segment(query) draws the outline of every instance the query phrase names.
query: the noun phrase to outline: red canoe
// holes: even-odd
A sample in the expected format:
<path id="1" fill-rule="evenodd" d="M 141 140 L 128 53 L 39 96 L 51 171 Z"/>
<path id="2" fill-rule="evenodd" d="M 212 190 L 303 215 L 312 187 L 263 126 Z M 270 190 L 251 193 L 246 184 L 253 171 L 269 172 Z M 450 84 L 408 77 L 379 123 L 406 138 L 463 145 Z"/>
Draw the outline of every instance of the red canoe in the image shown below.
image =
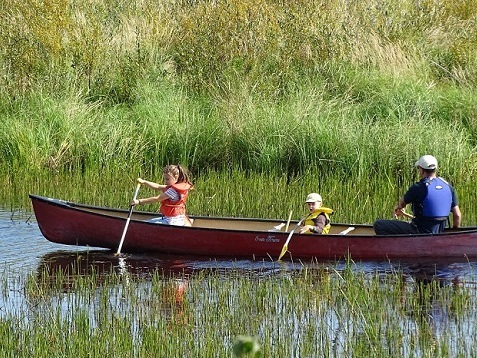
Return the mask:
<path id="1" fill-rule="evenodd" d="M 121 252 L 151 252 L 186 255 L 197 255 L 209 257 L 260 258 L 277 259 L 290 233 L 296 227 L 297 221 L 291 221 L 288 233 L 282 228 L 276 231 L 275 226 L 286 226 L 284 220 L 235 218 L 194 217 L 193 227 L 171 226 L 146 222 L 158 214 L 149 212 L 134 212 L 130 220 Z M 376 236 L 371 225 L 334 224 L 329 235 L 301 235 L 294 232 L 288 245 L 288 251 L 282 259 L 286 260 L 305 259 L 341 259 L 350 257 L 354 260 L 399 259 L 438 259 L 447 258 L 464 259 L 477 258 L 477 227 L 453 229 L 437 235 Z M 30 195 L 37 221 L 40 229 L 45 238 L 52 242 L 69 245 L 87 246 L 105 248 L 116 250 L 122 237 L 129 211 L 81 204 L 34 195 Z M 353 231 L 343 234 L 349 227 Z"/>

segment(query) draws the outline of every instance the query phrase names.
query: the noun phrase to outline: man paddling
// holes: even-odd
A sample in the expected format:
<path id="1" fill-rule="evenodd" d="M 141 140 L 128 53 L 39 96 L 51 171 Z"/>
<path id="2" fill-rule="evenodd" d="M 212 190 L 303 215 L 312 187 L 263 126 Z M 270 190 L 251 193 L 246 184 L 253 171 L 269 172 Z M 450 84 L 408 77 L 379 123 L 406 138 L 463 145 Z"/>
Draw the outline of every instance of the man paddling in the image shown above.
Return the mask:
<path id="1" fill-rule="evenodd" d="M 462 217 L 458 204 L 457 196 L 453 187 L 446 181 L 436 175 L 437 165 L 437 161 L 435 157 L 431 155 L 423 155 L 415 164 L 419 171 L 420 177 L 420 181 L 412 185 L 404 195 L 399 200 L 394 209 L 394 214 L 396 218 L 405 214 L 404 210 L 407 204 L 412 204 L 413 217 L 411 223 L 397 220 L 376 220 L 374 224 L 374 230 L 377 235 L 410 234 L 425 233 L 431 233 L 436 234 L 444 231 L 445 225 L 451 211 L 453 215 L 453 228 L 460 227 Z"/>

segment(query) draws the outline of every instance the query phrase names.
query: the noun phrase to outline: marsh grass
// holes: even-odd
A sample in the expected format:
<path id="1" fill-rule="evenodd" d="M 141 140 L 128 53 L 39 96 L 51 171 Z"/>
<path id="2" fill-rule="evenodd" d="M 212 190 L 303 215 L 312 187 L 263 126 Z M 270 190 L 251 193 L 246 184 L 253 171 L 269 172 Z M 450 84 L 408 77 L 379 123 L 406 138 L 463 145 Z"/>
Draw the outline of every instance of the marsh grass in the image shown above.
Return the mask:
<path id="1" fill-rule="evenodd" d="M 0 80 L 0 200 L 2 208 L 13 211 L 29 209 L 28 192 L 92 204 L 127 208 L 138 176 L 159 180 L 162 165 L 181 162 L 191 170 L 196 187 L 187 203 L 190 214 L 282 218 L 301 218 L 305 194 L 316 190 L 324 197 L 324 204 L 336 210 L 333 221 L 370 223 L 377 217 L 388 217 L 395 202 L 415 176 L 414 162 L 421 154 L 434 154 L 440 161 L 440 174 L 457 186 L 465 225 L 475 225 L 477 216 L 476 177 L 476 1 L 296 1 L 286 3 L 264 1 L 79 1 L 69 4 L 62 0 L 44 2 L 7 0 L 0 4 L 0 67 L 5 71 Z M 0 309 L 0 336 L 5 357 L 116 356 L 232 356 L 234 338 L 245 335 L 257 338 L 265 356 L 337 356 L 475 356 L 475 291 L 470 285 L 421 283 L 399 273 L 384 276 L 354 273 L 350 266 L 345 270 L 303 270 L 292 275 L 252 277 L 242 272 L 226 276 L 211 271 L 186 279 L 188 288 L 181 302 L 176 301 L 177 280 L 156 276 L 144 281 L 124 273 L 108 275 L 48 272 L 24 280 L 7 272 L 2 277 L 2 298 L 25 295 L 24 305 Z"/>
<path id="2" fill-rule="evenodd" d="M 196 188 L 190 193 L 187 209 L 191 215 L 268 218 L 286 220 L 291 210 L 293 219 L 299 219 L 308 212 L 303 201 L 309 192 L 319 192 L 323 198 L 323 204 L 335 210 L 332 218 L 332 222 L 355 223 L 372 223 L 377 218 L 391 218 L 392 210 L 399 195 L 403 193 L 412 179 L 388 178 L 366 178 L 356 179 L 322 175 L 320 172 L 314 171 L 295 176 L 260 173 L 251 171 L 234 170 L 230 171 L 210 171 L 193 179 Z M 0 188 L 0 198 L 4 204 L 3 209 L 12 212 L 23 212 L 25 216 L 32 215 L 28 194 L 32 193 L 76 202 L 127 209 L 135 188 L 135 177 L 140 176 L 152 179 L 160 178 L 161 174 L 147 175 L 138 167 L 127 176 L 117 167 L 100 173 L 87 171 L 81 175 L 41 172 L 34 176 L 29 172 L 19 171 L 4 179 L 6 184 Z M 477 199 L 472 181 L 466 180 L 456 184 L 464 217 L 463 223 L 468 226 L 476 225 Z M 155 195 L 154 191 L 141 187 L 139 197 Z M 139 209 L 148 211 L 157 211 L 158 205 L 147 205 Z M 410 167 L 408 175 L 416 174 L 414 168 Z"/>
<path id="3" fill-rule="evenodd" d="M 378 92 L 379 75 L 375 80 L 361 80 L 361 88 L 341 99 L 326 100 L 325 88 L 309 85 L 298 88 L 283 102 L 263 101 L 248 92 L 239 92 L 229 100 L 218 98 L 212 103 L 203 97 L 190 96 L 179 88 L 165 85 L 157 92 L 154 87 L 145 87 L 145 97 L 134 106 L 119 106 L 105 109 L 98 103 L 83 103 L 79 97 L 69 97 L 59 100 L 39 94 L 25 102 L 19 101 L 4 118 L 0 131 L 2 180 L 5 184 L 0 191 L 4 205 L 14 209 L 29 207 L 27 193 L 34 193 L 89 203 L 125 207 L 130 199 L 133 183 L 138 176 L 160 181 L 162 165 L 180 162 L 191 170 L 196 186 L 189 203 L 191 214 L 267 217 L 286 217 L 290 210 L 294 210 L 296 219 L 301 215 L 301 202 L 308 192 L 318 191 L 325 199 L 326 204 L 337 210 L 335 220 L 371 222 L 377 217 L 387 216 L 395 201 L 416 177 L 413 163 L 423 153 L 433 153 L 440 161 L 439 173 L 457 188 L 464 211 L 464 224 L 474 225 L 476 214 L 473 184 L 477 170 L 473 142 L 471 96 L 464 96 L 458 103 L 459 108 L 449 109 L 449 102 L 439 94 L 420 85 L 406 82 L 385 85 L 386 92 Z M 354 98 L 361 93 L 364 97 L 358 103 Z"/>
<path id="4" fill-rule="evenodd" d="M 429 152 L 439 159 L 441 175 L 455 185 L 460 196 L 466 225 L 475 224 L 476 140 L 475 43 L 475 5 L 473 0 L 456 3 L 404 1 L 397 3 L 368 0 L 353 4 L 348 1 L 297 1 L 284 5 L 268 1 L 202 2 L 101 1 L 67 3 L 57 0 L 40 5 L 31 1 L 7 1 L 0 23 L 1 63 L 7 74 L 0 79 L 0 161 L 2 206 L 15 210 L 29 207 L 27 196 L 30 192 L 95 204 L 127 207 L 136 176 L 159 180 L 162 166 L 179 162 L 190 169 L 198 185 L 188 205 L 192 214 L 268 217 L 286 217 L 291 209 L 300 218 L 302 199 L 308 192 L 319 191 L 328 206 L 338 209 L 334 220 L 371 222 L 377 217 L 387 217 L 396 199 L 416 177 L 412 165 L 418 157 Z"/>
<path id="5" fill-rule="evenodd" d="M 7 72 L 1 83 L 4 95 L 17 96 L 43 88 L 52 93 L 78 90 L 93 100 L 100 99 L 110 104 L 134 102 L 137 85 L 144 79 L 173 78 L 196 90 L 224 89 L 239 82 L 272 96 L 284 94 L 293 82 L 315 73 L 327 73 L 329 64 L 350 64 L 365 71 L 370 68 L 388 73 L 426 79 L 435 82 L 472 86 L 476 82 L 475 60 L 475 0 L 450 3 L 443 1 L 401 1 L 397 3 L 367 0 L 356 3 L 345 1 L 293 1 L 286 4 L 267 0 L 213 1 L 190 2 L 177 0 L 158 4 L 153 1 L 81 1 L 69 4 L 63 0 L 54 0 L 42 5 L 30 0 L 21 2 L 6 0 L 0 23 L 3 30 L 0 39 L 2 51 L 2 66 Z"/>
<path id="6" fill-rule="evenodd" d="M 206 169 L 227 170 L 231 168 L 268 172 L 297 174 L 313 168 L 326 174 L 366 176 L 370 174 L 385 175 L 401 169 L 422 153 L 431 152 L 441 160 L 444 170 L 461 170 L 455 176 L 474 174 L 475 169 L 466 158 L 473 156 L 474 131 L 472 119 L 474 113 L 473 96 L 462 89 L 460 101 L 450 104 L 460 94 L 450 91 L 430 90 L 425 83 L 415 84 L 408 80 L 385 83 L 393 78 L 376 74 L 367 79 L 358 77 L 350 78 L 349 89 L 332 99 L 327 98 L 329 90 L 324 80 L 302 84 L 280 102 L 265 101 L 255 94 L 240 90 L 225 98 L 191 97 L 185 91 L 172 85 L 154 86 L 145 84 L 140 98 L 134 106 L 102 107 L 100 102 L 84 103 L 79 96 L 70 96 L 59 100 L 40 93 L 18 102 L 5 115 L 0 137 L 2 154 L 1 164 L 9 168 L 26 166 L 33 170 L 69 171 L 100 170 L 106 167 L 140 165 L 144 170 L 153 171 L 166 162 L 181 162 L 197 174 Z"/>
<path id="7" fill-rule="evenodd" d="M 22 310 L 12 307 L 2 311 L 0 334 L 7 357 L 88 356 L 120 355 L 129 354 L 140 357 L 157 356 L 231 356 L 236 338 L 244 335 L 255 338 L 264 356 L 357 356 L 394 357 L 464 355 L 477 350 L 473 339 L 476 297 L 475 287 L 465 282 L 426 281 L 398 271 L 386 273 L 356 271 L 351 262 L 343 266 L 314 264 L 286 273 L 276 270 L 275 274 L 231 269 L 224 272 L 212 268 L 190 274 L 163 275 L 157 272 L 138 276 L 113 267 L 109 276 L 90 272 L 86 277 L 73 270 L 62 272 L 41 271 L 2 288 L 3 298 L 23 291 L 25 304 Z M 2 280 L 6 281 L 11 273 L 7 273 Z"/>

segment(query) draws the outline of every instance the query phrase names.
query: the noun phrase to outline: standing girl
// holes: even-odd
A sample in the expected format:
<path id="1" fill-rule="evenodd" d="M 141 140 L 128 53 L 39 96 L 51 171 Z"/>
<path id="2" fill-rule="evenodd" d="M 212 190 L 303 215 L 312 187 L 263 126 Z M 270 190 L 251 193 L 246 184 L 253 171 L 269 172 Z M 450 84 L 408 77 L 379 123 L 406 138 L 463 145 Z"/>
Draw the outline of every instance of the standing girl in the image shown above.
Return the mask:
<path id="1" fill-rule="evenodd" d="M 185 206 L 189 191 L 193 188 L 193 184 L 190 182 L 189 177 L 185 169 L 179 165 L 168 165 L 163 168 L 163 179 L 165 184 L 160 184 L 152 182 L 139 178 L 137 180 L 140 184 L 144 184 L 157 191 L 162 191 L 159 195 L 142 199 L 136 199 L 130 204 L 137 205 L 157 202 L 161 203 L 159 211 L 164 216 L 150 220 L 151 222 L 158 223 L 181 226 L 191 226 L 191 221 L 187 216 Z"/>

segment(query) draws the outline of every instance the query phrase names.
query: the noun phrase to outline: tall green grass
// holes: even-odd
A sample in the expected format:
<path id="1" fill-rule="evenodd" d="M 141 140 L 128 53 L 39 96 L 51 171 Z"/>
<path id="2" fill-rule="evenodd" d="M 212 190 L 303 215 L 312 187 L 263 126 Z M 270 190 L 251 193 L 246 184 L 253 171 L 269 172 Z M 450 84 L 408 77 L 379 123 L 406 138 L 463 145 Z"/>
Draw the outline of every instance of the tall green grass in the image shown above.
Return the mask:
<path id="1" fill-rule="evenodd" d="M 16 96 L 46 88 L 50 93 L 78 91 L 91 99 L 98 99 L 110 103 L 134 103 L 136 86 L 145 78 L 160 82 L 167 78 L 176 79 L 195 89 L 226 91 L 240 82 L 271 96 L 286 94 L 290 85 L 316 73 L 328 75 L 329 64 L 350 64 L 364 70 L 373 69 L 399 76 L 409 76 L 414 79 L 424 78 L 430 82 L 449 83 L 466 86 L 475 86 L 476 0 L 468 0 L 450 3 L 446 1 L 385 1 L 367 0 L 353 3 L 345 0 L 310 1 L 297 0 L 285 3 L 267 0 L 213 1 L 190 2 L 179 0 L 158 3 L 152 0 L 127 2 L 98 0 L 69 3 L 64 0 L 54 0 L 47 3 L 7 0 L 2 3 L 0 60 L 6 73 L 1 82 L 4 95 Z"/>
<path id="2" fill-rule="evenodd" d="M 411 163 L 424 153 L 432 153 L 438 158 L 443 169 L 456 177 L 473 175 L 475 167 L 472 163 L 474 140 L 471 124 L 474 107 L 471 96 L 464 96 L 449 110 L 449 100 L 443 100 L 446 92 L 427 89 L 424 84 L 414 84 L 406 81 L 392 84 L 382 83 L 378 76 L 349 87 L 350 92 L 341 98 L 327 99 L 326 84 L 319 82 L 302 86 L 280 102 L 263 101 L 251 94 L 237 93 L 233 100 L 205 100 L 201 97 L 190 97 L 181 90 L 166 86 L 160 88 L 145 86 L 141 102 L 129 107 L 119 106 L 105 109 L 97 104 L 85 104 L 77 97 L 69 97 L 59 101 L 40 94 L 18 103 L 5 114 L 0 139 L 2 154 L 0 165 L 12 168 L 26 166 L 32 170 L 73 171 L 139 164 L 150 171 L 169 162 L 180 162 L 186 165 L 195 173 L 210 169 L 225 170 L 233 167 L 245 170 L 295 174 L 315 169 L 325 174 L 367 176 L 371 174 L 389 176 Z"/>
<path id="3" fill-rule="evenodd" d="M 476 352 L 474 319 L 475 289 L 466 283 L 448 284 L 425 280 L 396 271 L 383 276 L 376 272 L 355 272 L 352 262 L 343 267 L 311 264 L 284 275 L 278 266 L 275 274 L 230 269 L 226 273 L 209 269 L 190 275 L 166 276 L 156 272 L 149 276 L 130 274 L 126 271 L 117 272 L 112 268 L 108 276 L 92 272 L 85 276 L 71 272 L 56 272 L 40 271 L 11 285 L 2 287 L 5 298 L 22 291 L 27 304 L 19 311 L 14 305 L 3 310 L 0 331 L 5 357 L 92 356 L 232 356 L 234 340 L 243 335 L 255 337 L 264 356 L 372 356 L 377 357 L 426 356 L 467 356 Z M 17 296 L 17 304 L 23 301 Z"/>
<path id="4" fill-rule="evenodd" d="M 340 0 L 279 2 L 269 1 L 174 1 L 159 3 L 151 1 L 96 1 L 68 3 L 62 0 L 41 3 L 31 0 L 21 2 L 10 0 L 1 4 L 0 64 L 6 74 L 0 78 L 0 165 L 4 206 L 27 206 L 26 192 L 37 192 L 67 199 L 118 205 L 128 203 L 129 187 L 136 177 L 159 178 L 162 165 L 179 162 L 189 168 L 198 182 L 196 203 L 191 200 L 190 208 L 194 213 L 257 216 L 287 216 L 291 206 L 296 212 L 306 192 L 319 191 L 331 207 L 339 208 L 337 219 L 371 221 L 383 215 L 416 175 L 411 165 L 423 154 L 434 154 L 440 162 L 440 174 L 453 183 L 463 199 L 464 222 L 474 223 L 476 215 L 473 185 L 476 172 L 476 145 L 475 37 L 476 5 L 474 0 L 451 3 L 441 1 L 397 2 L 368 0 L 355 3 Z"/>
<path id="5" fill-rule="evenodd" d="M 134 106 L 102 107 L 98 104 L 82 102 L 78 97 L 67 97 L 60 101 L 38 94 L 28 100 L 17 102 L 6 116 L 0 130 L 2 179 L 5 183 L 2 190 L 3 202 L 14 207 L 28 207 L 27 194 L 31 192 L 72 200 L 105 205 L 127 206 L 137 176 L 160 181 L 162 167 L 169 163 L 181 163 L 189 168 L 197 185 L 189 201 L 189 210 L 193 214 L 269 217 L 286 217 L 291 209 L 299 218 L 303 198 L 310 192 L 319 192 L 324 198 L 325 204 L 337 210 L 335 221 L 371 222 L 378 217 L 388 217 L 395 202 L 413 180 L 417 179 L 413 164 L 422 154 L 434 154 L 440 162 L 439 174 L 454 184 L 459 194 L 466 224 L 474 225 L 476 215 L 474 187 L 476 165 L 473 136 L 468 126 L 472 110 L 471 96 L 462 96 L 457 108 L 438 92 L 413 83 L 381 83 L 378 77 L 360 81 L 362 88 L 341 98 L 326 99 L 326 89 L 310 84 L 298 88 L 284 101 L 264 101 L 246 92 L 233 97 L 233 101 L 205 101 L 204 97 L 190 96 L 183 90 L 165 85 L 155 92 L 154 87 L 144 86 L 144 98 Z M 364 97 L 359 101 L 355 100 L 359 93 Z"/>

